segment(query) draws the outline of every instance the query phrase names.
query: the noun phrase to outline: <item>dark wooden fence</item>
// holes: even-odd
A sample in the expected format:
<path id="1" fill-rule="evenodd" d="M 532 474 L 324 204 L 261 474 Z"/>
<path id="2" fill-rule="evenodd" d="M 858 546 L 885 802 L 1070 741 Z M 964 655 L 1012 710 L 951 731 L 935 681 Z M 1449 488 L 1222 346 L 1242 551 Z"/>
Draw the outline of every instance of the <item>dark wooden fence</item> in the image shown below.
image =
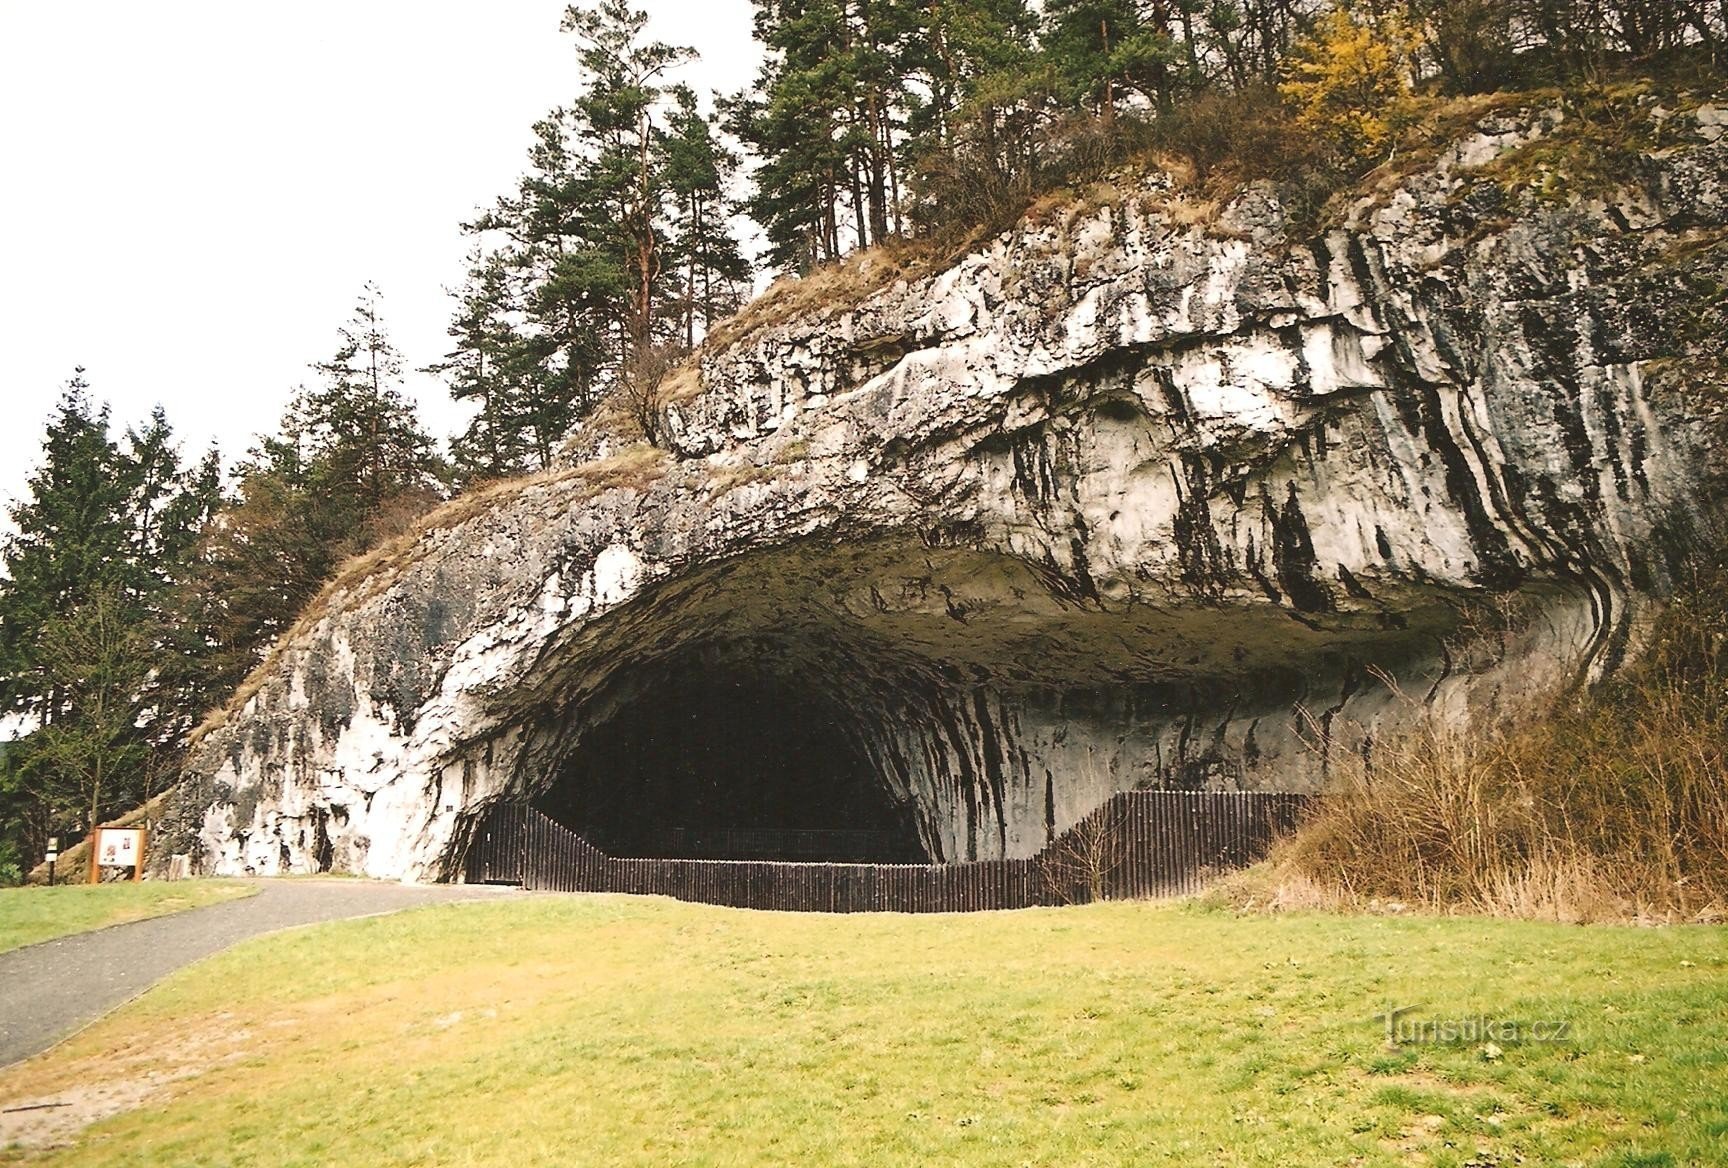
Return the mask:
<path id="1" fill-rule="evenodd" d="M 1192 892 L 1217 872 L 1251 863 L 1262 855 L 1275 836 L 1294 827 L 1304 801 L 1301 795 L 1278 793 L 1138 791 L 1117 794 L 1032 858 L 944 864 L 881 864 L 613 857 L 579 835 L 522 803 L 497 804 L 484 816 L 469 847 L 464 870 L 468 883 L 514 883 L 531 890 L 607 892 L 659 895 L 703 903 L 772 910 L 839 912 L 942 912 L 1002 909 Z"/>

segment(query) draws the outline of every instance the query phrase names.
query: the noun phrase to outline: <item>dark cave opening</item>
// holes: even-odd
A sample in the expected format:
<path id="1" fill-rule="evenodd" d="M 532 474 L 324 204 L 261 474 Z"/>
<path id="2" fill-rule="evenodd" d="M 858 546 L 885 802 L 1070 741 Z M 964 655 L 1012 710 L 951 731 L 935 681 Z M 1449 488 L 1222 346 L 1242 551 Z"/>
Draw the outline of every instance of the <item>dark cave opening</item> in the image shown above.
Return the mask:
<path id="1" fill-rule="evenodd" d="M 732 663 L 687 658 L 584 733 L 534 806 L 615 856 L 675 858 L 806 860 L 842 862 L 919 862 L 926 859 L 911 801 L 896 799 L 873 768 L 860 742 L 858 721 L 838 701 L 799 679 L 760 672 Z"/>
<path id="2" fill-rule="evenodd" d="M 1329 750 L 1353 739 L 1348 718 L 1328 721 L 1331 737 L 1317 751 L 1293 710 L 1341 710 L 1352 701 L 1376 718 L 1379 698 L 1361 699 L 1362 660 L 1382 663 L 1397 676 L 1423 677 L 1425 647 L 1456 628 L 1455 606 L 1402 592 L 1385 612 L 1335 611 L 1292 623 L 1288 606 L 1173 605 L 1082 599 L 1054 587 L 1039 568 L 1004 555 L 887 543 L 797 546 L 722 562 L 661 583 L 547 654 L 510 703 L 509 724 L 523 736 L 499 761 L 483 756 L 497 798 L 524 801 L 618 858 L 958 863 L 1031 857 L 1118 792 L 1138 788 L 1257 790 L 1322 782 Z"/>

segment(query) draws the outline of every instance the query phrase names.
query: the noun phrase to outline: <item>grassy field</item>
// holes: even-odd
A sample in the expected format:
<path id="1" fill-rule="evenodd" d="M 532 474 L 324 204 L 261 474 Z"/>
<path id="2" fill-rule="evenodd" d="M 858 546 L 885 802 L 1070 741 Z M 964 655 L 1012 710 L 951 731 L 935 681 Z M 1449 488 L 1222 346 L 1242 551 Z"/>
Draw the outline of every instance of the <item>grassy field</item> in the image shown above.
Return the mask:
<path id="1" fill-rule="evenodd" d="M 61 936 L 171 913 L 252 894 L 256 888 L 240 882 L 217 880 L 65 885 L 0 889 L 0 952 Z"/>
<path id="2" fill-rule="evenodd" d="M 52 1054 L 0 1073 L 0 1110 L 64 1103 L 5 1115 L 6 1160 L 71 1165 L 1391 1165 L 1705 1165 L 1728 1156 L 1728 929 L 1578 927 L 1478 919 L 1236 915 L 1180 905 L 1119 904 L 956 917 L 769 915 L 643 899 L 548 896 L 449 906 L 302 930 L 247 943 L 184 972 Z M 1407 1036 L 1429 1038 L 1424 1023 L 1481 1018 L 1524 1027 L 1518 1039 L 1388 1044 L 1382 1010 L 1415 1006 L 1400 1022 Z M 1566 1023 L 1562 1039 L 1531 1041 L 1536 1023 Z"/>

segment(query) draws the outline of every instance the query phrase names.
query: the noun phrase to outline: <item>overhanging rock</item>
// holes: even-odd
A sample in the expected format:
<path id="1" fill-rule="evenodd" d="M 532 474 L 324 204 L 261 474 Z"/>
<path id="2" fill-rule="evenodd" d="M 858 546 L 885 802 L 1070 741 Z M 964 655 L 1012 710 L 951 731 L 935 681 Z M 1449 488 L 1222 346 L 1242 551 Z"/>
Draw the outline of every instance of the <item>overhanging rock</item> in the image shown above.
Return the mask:
<path id="1" fill-rule="evenodd" d="M 1604 675 L 1636 647 L 1637 619 L 1694 542 L 1716 538 L 1720 491 L 1708 475 L 1714 406 L 1693 360 L 1720 328 L 1725 152 L 1707 118 L 1616 194 L 1561 205 L 1494 195 L 1470 168 L 1551 128 L 1551 115 L 1498 119 L 1320 239 L 1292 242 L 1276 198 L 1252 189 L 1205 225 L 1170 211 L 1171 190 L 1155 177 L 1103 204 L 1023 223 L 944 272 L 759 328 L 704 355 L 699 387 L 671 409 L 669 452 L 598 444 L 575 466 L 455 503 L 421 534 L 336 584 L 269 660 L 231 716 L 195 748 L 166 827 L 169 847 L 220 873 L 342 870 L 410 880 L 453 875 L 475 819 L 497 798 L 564 797 L 633 831 L 651 816 L 720 815 L 749 803 L 782 820 L 868 818 L 936 860 L 1029 856 L 1115 791 L 1150 786 L 1309 790 L 1340 751 L 1359 751 L 1429 710 L 1462 722 L 1553 685 Z"/>

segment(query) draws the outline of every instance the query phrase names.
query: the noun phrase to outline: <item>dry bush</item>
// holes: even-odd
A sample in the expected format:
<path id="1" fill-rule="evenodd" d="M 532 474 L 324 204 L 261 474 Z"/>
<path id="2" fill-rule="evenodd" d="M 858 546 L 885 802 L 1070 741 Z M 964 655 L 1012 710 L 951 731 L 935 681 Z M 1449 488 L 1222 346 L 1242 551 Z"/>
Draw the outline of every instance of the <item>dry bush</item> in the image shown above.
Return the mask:
<path id="1" fill-rule="evenodd" d="M 1288 863 L 1263 862 L 1249 867 L 1226 872 L 1197 896 L 1196 903 L 1206 908 L 1222 908 L 1249 913 L 1273 913 L 1291 911 L 1354 911 L 1364 906 L 1333 887 L 1321 883 Z"/>
<path id="2" fill-rule="evenodd" d="M 668 372 L 660 388 L 660 395 L 663 406 L 667 407 L 698 397 L 703 388 L 700 360 L 693 352 Z"/>
<path id="3" fill-rule="evenodd" d="M 1257 86 L 1234 92 L 1200 91 L 1161 116 L 1122 111 L 1109 117 L 1071 112 L 1040 127 L 1036 169 L 1005 177 L 982 159 L 962 153 L 926 160 L 921 194 L 931 204 L 919 215 L 933 238 L 952 236 L 960 227 L 984 225 L 986 234 L 1008 229 L 1020 218 L 1038 226 L 1078 205 L 1098 205 L 1129 176 L 1156 169 L 1174 182 L 1173 205 L 1200 208 L 1227 203 L 1250 181 L 1274 182 L 1298 229 L 1314 224 L 1327 201 L 1351 180 L 1337 151 L 1312 132 L 1300 126 L 1273 86 Z"/>
<path id="4" fill-rule="evenodd" d="M 920 160 L 917 189 L 920 200 L 913 213 L 920 228 L 935 235 L 950 231 L 957 225 L 991 225 L 1006 228 L 1018 218 L 1038 191 L 1033 175 L 1024 171 L 1007 171 L 972 152 L 951 150 L 934 152 Z"/>
<path id="5" fill-rule="evenodd" d="M 1046 886 L 1064 903 L 1089 903 L 1105 899 L 1112 878 L 1126 860 L 1126 816 L 1118 801 L 1110 800 L 1082 819 L 1039 853 L 1036 860 L 1039 874 Z"/>
<path id="6" fill-rule="evenodd" d="M 683 346 L 668 344 L 653 344 L 645 347 L 633 355 L 613 395 L 637 435 L 651 446 L 662 447 L 666 434 L 666 410 L 678 385 L 674 376 L 690 353 Z"/>
<path id="7" fill-rule="evenodd" d="M 1404 740 L 1376 745 L 1369 760 L 1344 762 L 1303 828 L 1276 848 L 1260 882 L 1309 881 L 1320 900 L 1359 905 L 1390 902 L 1548 919 L 1714 919 L 1728 910 L 1728 597 L 1720 571 L 1696 582 L 1659 617 L 1643 661 L 1618 681 L 1590 695 L 1556 699 L 1550 712 L 1489 733 L 1447 725 L 1429 716 Z"/>
<path id="8" fill-rule="evenodd" d="M 762 331 L 796 318 L 821 312 L 840 312 L 856 306 L 873 294 L 901 279 L 910 279 L 943 269 L 969 249 L 969 244 L 923 239 L 894 238 L 850 254 L 834 263 L 819 267 L 806 274 L 783 276 L 736 314 L 717 323 L 702 344 L 705 352 L 717 352 L 749 341 Z"/>

